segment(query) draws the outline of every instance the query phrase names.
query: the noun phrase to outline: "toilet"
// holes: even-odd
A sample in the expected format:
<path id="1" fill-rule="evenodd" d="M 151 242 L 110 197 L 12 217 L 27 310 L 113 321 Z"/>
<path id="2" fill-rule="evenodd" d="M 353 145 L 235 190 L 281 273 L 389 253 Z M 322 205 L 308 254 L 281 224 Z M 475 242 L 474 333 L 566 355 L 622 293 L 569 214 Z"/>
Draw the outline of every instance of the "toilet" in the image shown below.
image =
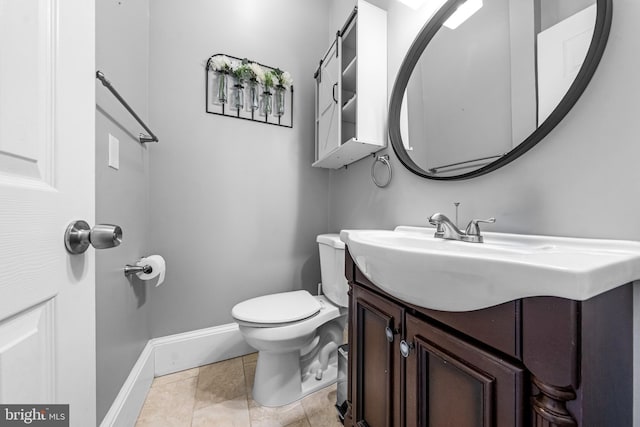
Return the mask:
<path id="1" fill-rule="evenodd" d="M 232 308 L 232 314 L 246 342 L 259 351 L 253 389 L 253 399 L 261 405 L 271 407 L 286 405 L 337 381 L 337 347 L 342 344 L 348 309 L 348 287 L 344 274 L 344 244 L 337 234 L 322 234 L 316 239 L 319 246 L 322 286 L 322 294 L 315 296 L 304 290 L 279 293 L 253 298 L 237 304 Z"/>

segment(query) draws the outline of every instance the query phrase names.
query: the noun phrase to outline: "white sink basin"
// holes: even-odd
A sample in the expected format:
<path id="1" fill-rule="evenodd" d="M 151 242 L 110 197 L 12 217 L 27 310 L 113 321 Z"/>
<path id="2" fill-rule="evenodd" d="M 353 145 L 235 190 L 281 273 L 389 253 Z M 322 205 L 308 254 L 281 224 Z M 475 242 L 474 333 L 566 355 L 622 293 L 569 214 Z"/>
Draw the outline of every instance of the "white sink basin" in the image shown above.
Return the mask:
<path id="1" fill-rule="evenodd" d="M 640 242 L 521 235 L 501 233 L 483 232 L 484 243 L 472 243 L 434 238 L 434 228 L 398 227 L 394 230 L 344 230 L 339 234 L 357 265 L 367 278 L 386 292 L 406 302 L 427 308 L 448 311 L 469 311 L 488 307 L 521 298 L 536 296 L 554 296 L 577 300 L 585 300 L 621 285 L 640 279 Z"/>

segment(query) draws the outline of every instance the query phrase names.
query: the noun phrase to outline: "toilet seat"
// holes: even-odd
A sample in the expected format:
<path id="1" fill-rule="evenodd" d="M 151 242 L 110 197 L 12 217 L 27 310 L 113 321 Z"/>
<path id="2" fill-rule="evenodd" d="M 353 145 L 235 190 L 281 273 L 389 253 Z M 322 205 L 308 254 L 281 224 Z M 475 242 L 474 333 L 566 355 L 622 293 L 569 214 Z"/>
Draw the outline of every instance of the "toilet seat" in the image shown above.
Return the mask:
<path id="1" fill-rule="evenodd" d="M 321 310 L 322 304 L 306 290 L 301 290 L 267 295 L 250 299 L 233 306 L 232 313 L 233 318 L 240 322 L 252 324 L 269 326 L 273 327 L 306 319 L 315 315 Z"/>

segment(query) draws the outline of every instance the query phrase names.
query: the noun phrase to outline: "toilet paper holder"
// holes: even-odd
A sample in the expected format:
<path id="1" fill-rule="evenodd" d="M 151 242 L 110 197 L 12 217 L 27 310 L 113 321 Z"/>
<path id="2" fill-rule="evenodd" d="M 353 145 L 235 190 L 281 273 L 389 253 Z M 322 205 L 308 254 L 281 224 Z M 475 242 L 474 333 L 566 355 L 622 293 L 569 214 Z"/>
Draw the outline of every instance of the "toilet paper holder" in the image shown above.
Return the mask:
<path id="1" fill-rule="evenodd" d="M 152 280 L 156 288 L 164 283 L 166 270 L 166 263 L 163 257 L 156 254 L 140 258 L 134 265 L 128 264 L 124 266 L 123 273 L 127 278 L 133 275 L 137 275 L 137 278 L 147 283 Z"/>
<path id="2" fill-rule="evenodd" d="M 134 265 L 130 265 L 126 264 L 124 268 L 124 274 L 125 276 L 129 276 L 141 272 L 145 274 L 150 274 L 153 270 L 151 266 L 147 265 L 142 266 Z"/>

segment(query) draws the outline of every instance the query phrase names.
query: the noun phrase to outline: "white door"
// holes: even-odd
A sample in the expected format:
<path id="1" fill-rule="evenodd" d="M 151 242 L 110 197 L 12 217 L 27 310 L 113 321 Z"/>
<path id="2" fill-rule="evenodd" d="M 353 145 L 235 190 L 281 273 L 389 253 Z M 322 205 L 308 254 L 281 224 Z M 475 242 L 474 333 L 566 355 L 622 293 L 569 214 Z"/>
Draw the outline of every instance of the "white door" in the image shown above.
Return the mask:
<path id="1" fill-rule="evenodd" d="M 553 111 L 562 99 L 575 79 L 586 57 L 594 31 L 597 12 L 595 3 L 547 29 L 537 35 L 538 63 L 538 92 L 539 100 L 538 125 L 540 126 Z"/>
<path id="2" fill-rule="evenodd" d="M 71 426 L 84 427 L 95 425 L 95 285 L 93 248 L 82 255 L 71 255 L 66 252 L 63 241 L 64 230 L 72 220 L 83 219 L 94 224 L 94 157 L 95 77 L 94 2 L 85 0 L 0 0 L 0 404 L 69 404 Z"/>
<path id="3" fill-rule="evenodd" d="M 317 160 L 322 159 L 340 145 L 339 130 L 339 109 L 338 105 L 340 98 L 339 75 L 340 71 L 338 58 L 336 55 L 337 43 L 334 43 L 325 58 L 320 70 L 320 81 L 318 84 L 318 89 L 317 110 L 318 114 L 317 151 Z"/>

